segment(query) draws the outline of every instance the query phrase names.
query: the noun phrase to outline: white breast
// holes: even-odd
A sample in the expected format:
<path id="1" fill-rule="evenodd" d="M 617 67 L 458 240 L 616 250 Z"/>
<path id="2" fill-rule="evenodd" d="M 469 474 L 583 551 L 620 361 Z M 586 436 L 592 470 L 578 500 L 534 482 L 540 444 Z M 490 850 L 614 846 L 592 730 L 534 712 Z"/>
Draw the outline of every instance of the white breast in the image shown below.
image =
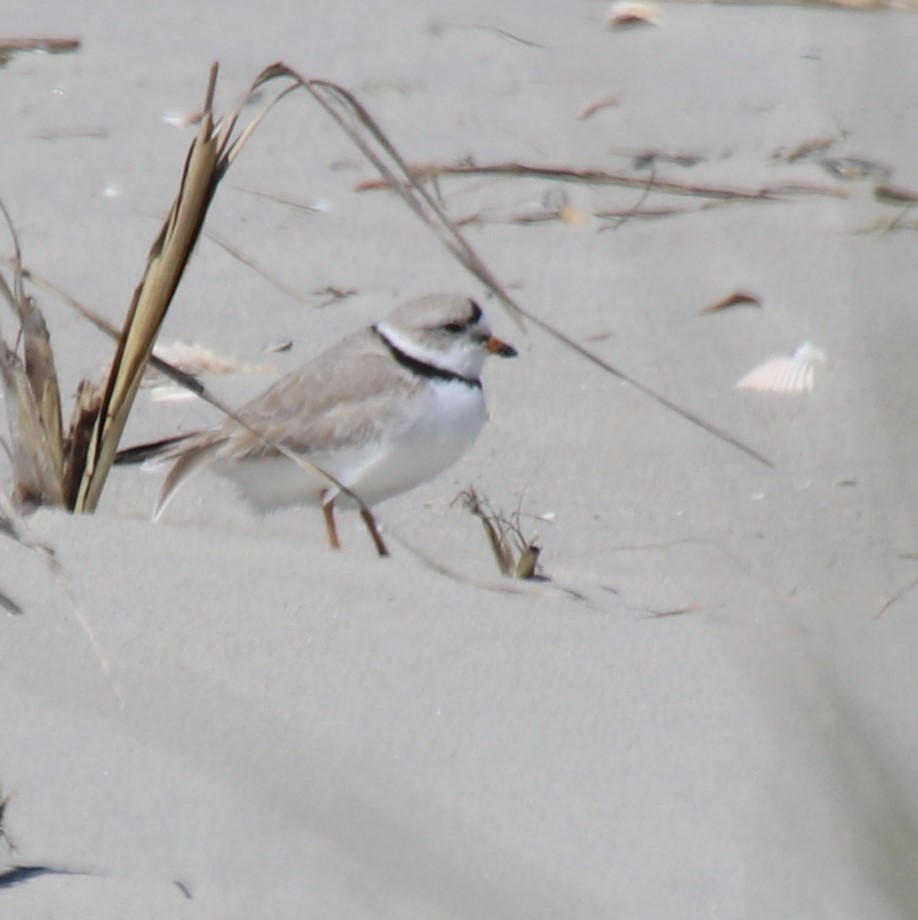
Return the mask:
<path id="1" fill-rule="evenodd" d="M 404 492 L 432 478 L 453 464 L 474 442 L 488 417 L 481 388 L 455 381 L 430 380 L 412 397 L 399 422 L 373 440 L 339 447 L 333 451 L 317 452 L 308 458 L 357 494 L 369 507 Z M 325 480 L 308 473 L 286 458 L 261 458 L 251 461 L 213 462 L 212 471 L 233 481 L 247 500 L 262 511 L 293 504 L 317 504 L 329 486 Z M 350 504 L 343 496 L 339 504 Z"/>
<path id="2" fill-rule="evenodd" d="M 430 381 L 415 398 L 413 422 L 393 440 L 377 444 L 364 455 L 365 464 L 351 479 L 342 476 L 342 481 L 356 492 L 367 504 L 372 505 L 403 492 L 432 478 L 452 465 L 475 441 L 488 417 L 481 388 L 454 381 Z"/>

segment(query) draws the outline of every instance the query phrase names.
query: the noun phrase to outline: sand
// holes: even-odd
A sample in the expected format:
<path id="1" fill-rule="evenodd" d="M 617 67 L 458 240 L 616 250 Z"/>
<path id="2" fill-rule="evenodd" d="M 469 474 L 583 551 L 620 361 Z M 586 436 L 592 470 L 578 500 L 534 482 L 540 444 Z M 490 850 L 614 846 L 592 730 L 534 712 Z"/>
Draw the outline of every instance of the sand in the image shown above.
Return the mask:
<path id="1" fill-rule="evenodd" d="M 94 518 L 41 510 L 28 520 L 36 538 L 55 549 L 64 574 L 13 541 L 0 541 L 0 586 L 25 612 L 0 616 L 0 787 L 8 794 L 2 864 L 62 868 L 0 889 L 0 914 L 5 918 L 591 918 L 914 917 L 918 802 L 916 490 L 918 375 L 914 358 L 917 263 L 912 215 L 873 197 L 878 182 L 918 190 L 918 19 L 905 13 L 667 4 L 661 26 L 607 31 L 605 3 L 186 4 L 26 4 L 4 17 L 4 34 L 79 36 L 76 55 L 20 54 L 0 72 L 0 194 L 16 222 L 28 264 L 113 320 L 121 319 L 194 135 L 161 120 L 199 107 L 210 61 L 221 61 L 220 109 L 275 59 L 353 89 L 412 162 L 512 162 L 652 175 L 632 161 L 647 150 L 696 160 L 655 159 L 656 179 L 736 189 L 800 185 L 799 195 L 699 209 L 701 199 L 537 179 L 445 178 L 439 187 L 453 217 L 485 216 L 465 229 L 470 241 L 522 304 L 630 375 L 762 452 L 774 465 L 765 466 L 588 363 L 531 326 L 524 333 L 391 194 L 354 191 L 373 171 L 314 107 L 294 97 L 258 133 L 221 190 L 208 226 L 309 301 L 299 303 L 205 238 L 163 330 L 163 341 L 189 338 L 257 369 L 206 380 L 231 403 L 263 388 L 276 374 L 417 293 L 460 290 L 481 298 L 498 333 L 518 346 L 520 359 L 487 368 L 491 421 L 473 450 L 445 475 L 378 509 L 386 530 L 469 577 L 466 583 L 433 571 L 393 538 L 393 558 L 380 562 L 355 515 L 341 518 L 342 553 L 328 550 L 319 514 L 295 509 L 260 519 L 214 477 L 194 479 L 155 525 L 149 520 L 160 478 L 132 469 L 116 470 Z M 479 524 L 453 501 L 470 484 L 508 513 L 520 505 L 524 532 L 541 540 L 546 583 L 517 595 L 472 583 L 499 581 Z M 67 308 L 42 294 L 66 396 L 108 361 L 110 344 Z M 827 354 L 811 393 L 782 396 L 733 388 L 750 368 L 809 340 Z M 155 402 L 143 391 L 124 439 L 131 443 L 207 423 L 215 414 L 199 404 Z M 700 310 L 736 290 L 752 291 L 763 303 L 700 316 Z M 595 213 L 666 207 L 693 213 L 613 221 Z M 840 179 L 821 159 L 856 159 L 865 176 Z M 564 190 L 568 221 L 513 222 L 557 206 Z M 357 293 L 322 308 L 310 292 L 334 285 Z M 248 188 L 322 206 L 306 212 L 249 193 Z M 110 683 L 78 617 L 89 622 L 112 670 Z M 619 102 L 578 119 L 584 107 L 613 93 Z M 822 140 L 826 152 L 794 159 L 803 145 Z M 289 354 L 263 350 L 290 338 Z"/>

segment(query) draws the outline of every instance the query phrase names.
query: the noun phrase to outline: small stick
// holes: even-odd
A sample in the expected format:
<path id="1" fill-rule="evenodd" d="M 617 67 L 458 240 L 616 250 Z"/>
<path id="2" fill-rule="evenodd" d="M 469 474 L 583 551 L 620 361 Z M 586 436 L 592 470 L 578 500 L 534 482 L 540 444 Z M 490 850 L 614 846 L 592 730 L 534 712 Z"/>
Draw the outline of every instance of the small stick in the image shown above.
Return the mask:
<path id="1" fill-rule="evenodd" d="M 19 52 L 40 51 L 51 53 L 64 53 L 76 51 L 81 47 L 81 40 L 76 38 L 48 38 L 37 37 L 33 38 L 18 38 L 0 39 L 0 56 L 4 56 Z"/>
<path id="2" fill-rule="evenodd" d="M 467 163 L 451 164 L 420 164 L 408 166 L 411 177 L 421 181 L 442 176 L 487 175 L 612 185 L 642 189 L 648 186 L 646 178 L 593 169 L 582 169 L 525 164 L 514 162 L 499 162 L 481 165 Z M 652 183 L 651 190 L 671 194 L 725 200 L 743 200 L 747 201 L 776 200 L 789 195 L 810 194 L 834 197 L 849 197 L 843 190 L 813 185 L 786 185 L 749 190 L 697 185 L 657 180 Z M 356 186 L 357 191 L 386 189 L 392 186 L 391 180 L 384 179 L 363 181 Z"/>

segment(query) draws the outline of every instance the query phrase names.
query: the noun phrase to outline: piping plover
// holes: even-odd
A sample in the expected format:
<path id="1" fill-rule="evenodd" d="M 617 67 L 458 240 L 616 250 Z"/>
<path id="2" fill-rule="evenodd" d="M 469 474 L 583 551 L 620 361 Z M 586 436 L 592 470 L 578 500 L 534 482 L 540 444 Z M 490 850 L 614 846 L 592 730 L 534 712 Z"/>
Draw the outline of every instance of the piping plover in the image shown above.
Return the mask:
<path id="1" fill-rule="evenodd" d="M 234 482 L 247 500 L 261 511 L 294 504 L 314 504 L 322 506 L 330 546 L 339 548 L 334 512 L 335 503 L 355 505 L 339 484 L 363 501 L 361 513 L 380 555 L 388 554 L 368 508 L 425 482 L 453 464 L 475 441 L 487 417 L 480 376 L 487 355 L 515 357 L 515 349 L 493 335 L 479 305 L 461 295 L 430 295 L 407 302 L 376 324 L 352 334 L 279 380 L 237 412 L 248 428 L 229 418 L 214 428 L 121 453 L 121 461 L 151 458 L 156 464 L 174 461 L 161 490 L 154 517 L 158 518 L 179 485 L 192 473 L 205 467 Z M 298 466 L 259 436 L 278 444 L 330 474 L 338 484 Z"/>

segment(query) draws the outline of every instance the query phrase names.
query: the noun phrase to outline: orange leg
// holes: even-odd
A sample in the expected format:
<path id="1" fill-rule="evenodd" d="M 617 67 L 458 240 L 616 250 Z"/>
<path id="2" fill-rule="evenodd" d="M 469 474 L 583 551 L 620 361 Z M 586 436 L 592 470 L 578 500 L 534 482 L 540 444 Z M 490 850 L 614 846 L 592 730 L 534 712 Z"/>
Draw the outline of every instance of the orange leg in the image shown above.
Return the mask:
<path id="1" fill-rule="evenodd" d="M 323 499 L 322 509 L 326 527 L 327 537 L 331 548 L 336 550 L 340 549 L 340 545 L 337 533 L 336 524 L 334 516 L 334 497 L 326 502 Z M 323 490 L 322 495 L 324 497 L 326 490 Z"/>
<path id="2" fill-rule="evenodd" d="M 375 520 L 371 512 L 367 509 L 361 508 L 360 513 L 372 538 L 376 549 L 380 557 L 385 557 L 389 556 L 389 552 L 381 536 L 378 531 Z"/>

